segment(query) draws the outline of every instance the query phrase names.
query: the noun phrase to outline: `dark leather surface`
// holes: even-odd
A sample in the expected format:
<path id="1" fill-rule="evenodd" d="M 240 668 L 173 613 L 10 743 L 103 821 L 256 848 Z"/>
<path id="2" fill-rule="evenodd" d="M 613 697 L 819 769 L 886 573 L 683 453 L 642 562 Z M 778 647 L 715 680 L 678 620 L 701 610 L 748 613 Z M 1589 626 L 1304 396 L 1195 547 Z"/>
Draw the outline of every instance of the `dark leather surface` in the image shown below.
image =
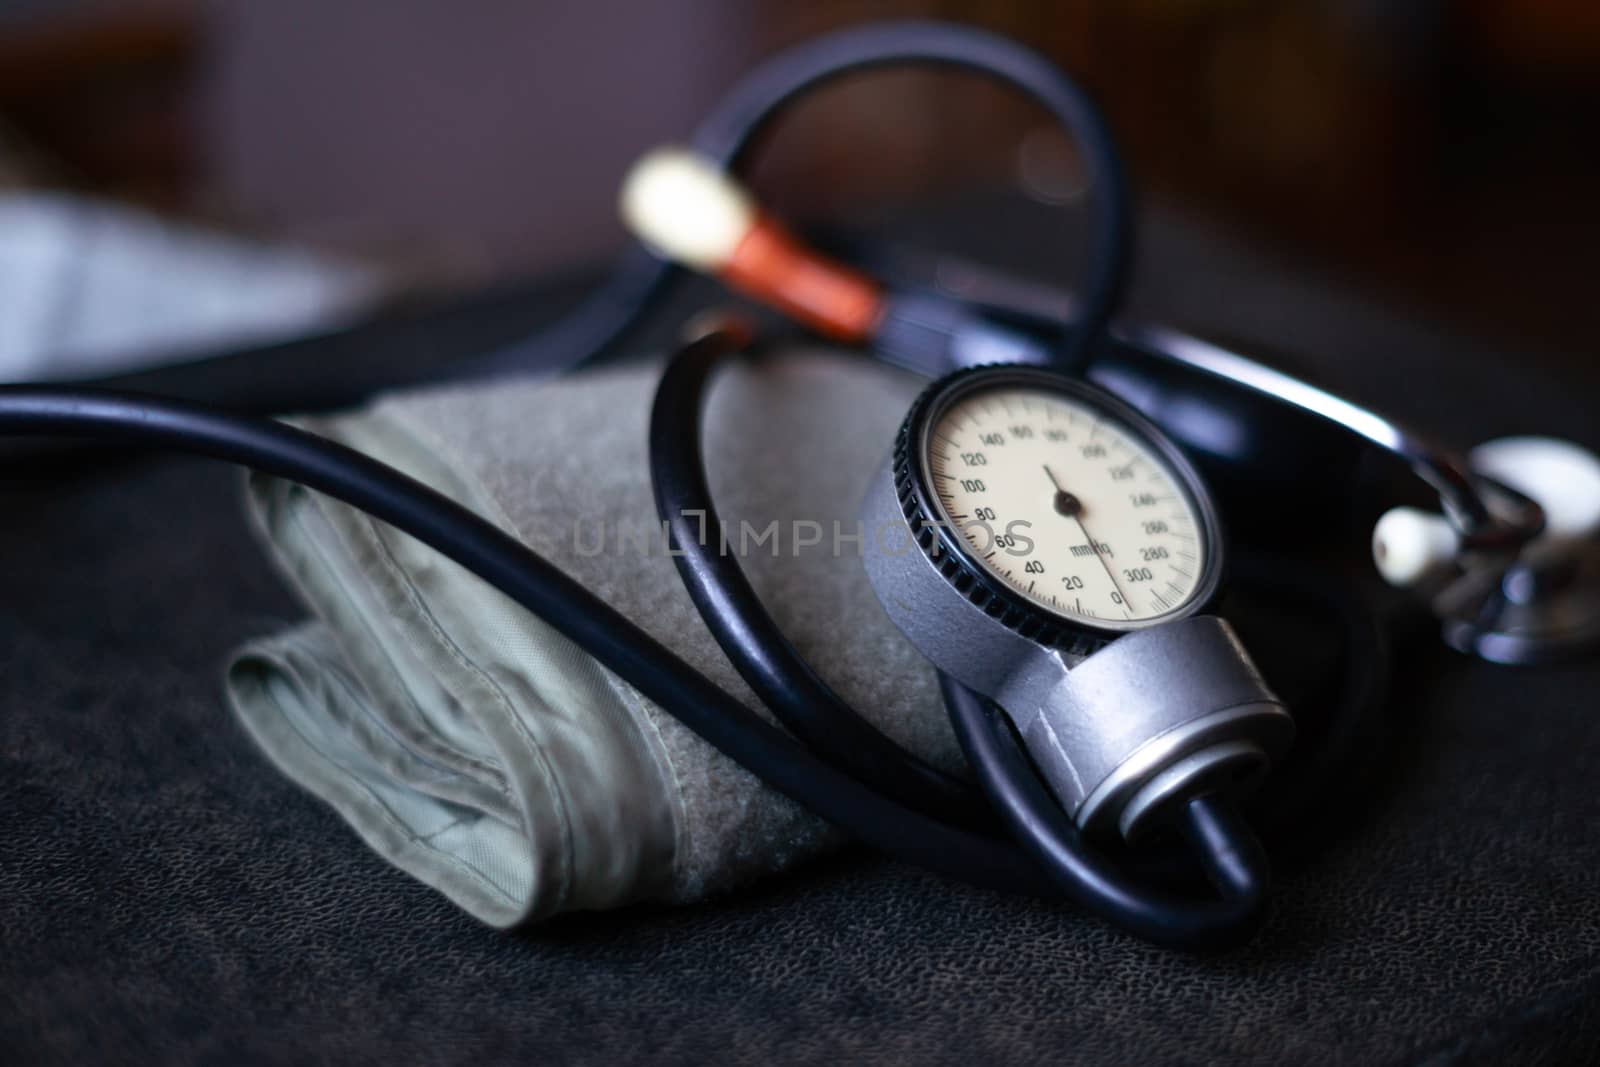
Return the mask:
<path id="1" fill-rule="evenodd" d="M 1424 1063 L 1583 1062 L 1600 1046 L 1600 666 L 1514 671 L 1475 664 L 1426 641 L 1409 647 L 1394 688 L 1388 747 L 1337 833 L 1293 850 L 1268 925 L 1250 948 L 1217 957 L 1182 957 L 1137 943 L 1057 906 L 970 890 L 854 852 L 704 906 L 570 918 L 515 936 L 488 931 L 369 854 L 332 814 L 276 776 L 223 708 L 218 675 L 231 647 L 298 615 L 243 527 L 235 472 L 189 459 L 117 457 L 0 474 L 0 1062 L 569 1063 L 741 1061 Z M 1324 306 L 1324 377 L 1385 398 L 1438 427 L 1477 436 L 1541 428 L 1586 438 L 1592 393 L 1578 376 L 1432 377 L 1456 348 L 1380 316 L 1336 322 Z M 1284 305 L 1232 307 L 1230 323 L 1278 334 Z M 1185 300 L 1222 299 L 1230 281 L 1181 288 Z M 1393 345 L 1349 355 L 1350 332 Z"/>

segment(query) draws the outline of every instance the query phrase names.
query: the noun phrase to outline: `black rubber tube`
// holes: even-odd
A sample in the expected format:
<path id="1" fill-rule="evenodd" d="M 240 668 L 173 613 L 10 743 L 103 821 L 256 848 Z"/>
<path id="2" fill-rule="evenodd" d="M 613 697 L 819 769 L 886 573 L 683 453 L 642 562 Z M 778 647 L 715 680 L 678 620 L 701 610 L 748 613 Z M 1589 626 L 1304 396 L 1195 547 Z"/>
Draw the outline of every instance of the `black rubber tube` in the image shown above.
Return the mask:
<path id="1" fill-rule="evenodd" d="M 943 772 L 906 751 L 862 718 L 806 663 L 762 605 L 736 557 L 722 550 L 722 524 L 707 481 L 701 430 L 703 407 L 712 373 L 731 349 L 725 343 L 690 345 L 667 364 L 654 396 L 649 429 L 649 462 L 657 511 L 671 538 L 675 564 L 703 621 L 761 702 L 807 746 L 840 769 L 904 805 L 961 826 L 976 828 L 995 825 L 992 812 L 981 790 Z"/>
<path id="2" fill-rule="evenodd" d="M 1321 727 L 1308 732 L 1306 718 L 1299 718 L 1296 744 L 1279 772 L 1267 781 L 1251 807 L 1263 834 L 1276 845 L 1280 835 L 1302 844 L 1297 828 L 1318 817 L 1312 806 L 1346 812 L 1355 784 L 1353 778 L 1363 759 L 1380 745 L 1384 727 L 1382 716 L 1393 670 L 1389 639 L 1376 606 L 1355 591 L 1360 583 L 1337 570 L 1315 577 L 1304 562 L 1257 552 L 1235 554 L 1229 564 L 1231 584 L 1266 602 L 1278 604 L 1297 613 L 1322 615 L 1334 623 L 1342 648 L 1338 658 L 1339 682 L 1320 704 L 1325 708 L 1315 724 Z"/>
<path id="3" fill-rule="evenodd" d="M 874 23 L 833 33 L 789 49 L 763 63 L 729 90 L 698 127 L 691 144 L 736 173 L 759 135 L 790 105 L 810 90 L 845 77 L 893 66 L 953 67 L 1018 89 L 1043 107 L 1074 143 L 1086 165 L 1091 190 L 1088 241 L 1082 260 L 1082 280 L 1075 292 L 1077 318 L 1065 327 L 1058 364 L 1072 369 L 1082 366 L 1119 305 L 1131 258 L 1131 195 L 1120 153 L 1108 127 L 1089 94 L 1046 57 L 1018 42 L 964 25 L 933 21 L 911 20 Z"/>
<path id="4" fill-rule="evenodd" d="M 1230 802 L 1205 795 L 1191 800 L 1177 820 L 1181 832 L 1199 858 L 1220 897 L 1206 901 L 1175 897 L 1135 881 L 1084 844 L 1075 825 L 1040 781 L 1032 764 L 1014 738 L 1008 719 L 987 701 L 947 677 L 940 676 L 946 706 L 967 759 L 1022 847 L 1038 859 L 1060 891 L 1085 909 L 1153 943 L 1192 949 L 1215 949 L 1243 942 L 1255 931 L 1266 911 L 1268 880 L 1264 856 L 1254 836 Z"/>

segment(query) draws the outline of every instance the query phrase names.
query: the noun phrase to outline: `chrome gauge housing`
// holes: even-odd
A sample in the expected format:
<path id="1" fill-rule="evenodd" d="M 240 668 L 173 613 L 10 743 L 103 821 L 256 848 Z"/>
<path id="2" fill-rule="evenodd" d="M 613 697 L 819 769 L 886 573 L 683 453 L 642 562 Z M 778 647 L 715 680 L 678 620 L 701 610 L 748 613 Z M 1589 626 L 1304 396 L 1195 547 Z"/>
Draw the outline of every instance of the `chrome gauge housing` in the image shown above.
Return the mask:
<path id="1" fill-rule="evenodd" d="M 937 669 L 995 702 L 1010 718 L 1039 771 L 1068 813 L 1088 832 L 1133 837 L 1160 820 L 1170 807 L 1202 791 L 1238 792 L 1256 783 L 1291 741 L 1294 724 L 1225 621 L 1211 613 L 1223 589 L 1224 541 L 1215 506 L 1194 466 L 1152 422 L 1093 385 L 1043 367 L 1007 365 L 963 369 L 931 385 L 914 403 L 863 503 L 867 575 L 890 618 Z"/>

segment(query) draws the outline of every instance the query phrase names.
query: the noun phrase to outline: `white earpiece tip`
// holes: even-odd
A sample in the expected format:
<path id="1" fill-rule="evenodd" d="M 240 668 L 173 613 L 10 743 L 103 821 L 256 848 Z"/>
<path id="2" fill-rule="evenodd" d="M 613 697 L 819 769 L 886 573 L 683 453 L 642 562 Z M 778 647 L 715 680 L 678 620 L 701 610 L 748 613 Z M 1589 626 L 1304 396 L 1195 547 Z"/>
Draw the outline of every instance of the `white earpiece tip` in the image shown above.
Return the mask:
<path id="1" fill-rule="evenodd" d="M 1397 507 L 1385 513 L 1374 527 L 1372 549 L 1375 566 L 1387 582 L 1400 587 L 1410 587 L 1421 583 L 1449 564 L 1455 557 L 1459 544 L 1458 534 L 1443 516 L 1408 507 Z"/>
<path id="2" fill-rule="evenodd" d="M 1556 539 L 1574 539 L 1594 536 L 1600 529 L 1600 457 L 1571 442 L 1545 437 L 1525 436 L 1498 439 L 1479 446 L 1470 453 L 1471 468 L 1502 482 L 1534 499 L 1546 513 L 1546 535 Z"/>
<path id="3" fill-rule="evenodd" d="M 668 258 L 702 271 L 715 271 L 727 262 L 756 219 L 756 207 L 749 194 L 707 157 L 682 148 L 661 148 L 644 155 L 629 172 L 622 183 L 619 206 L 624 223 L 637 237 Z"/>

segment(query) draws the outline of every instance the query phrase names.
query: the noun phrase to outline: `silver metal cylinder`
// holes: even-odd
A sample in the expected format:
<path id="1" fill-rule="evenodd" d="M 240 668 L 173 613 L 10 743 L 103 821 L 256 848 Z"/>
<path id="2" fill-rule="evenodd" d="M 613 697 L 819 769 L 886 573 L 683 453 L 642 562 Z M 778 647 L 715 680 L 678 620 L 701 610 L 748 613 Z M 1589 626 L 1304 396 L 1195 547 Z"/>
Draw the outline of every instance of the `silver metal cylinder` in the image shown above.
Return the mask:
<path id="1" fill-rule="evenodd" d="M 1047 689 L 1025 673 L 995 696 L 1016 726 L 1037 766 L 1069 813 L 1088 833 L 1120 832 L 1131 840 L 1159 818 L 1168 805 L 1205 791 L 1235 792 L 1253 786 L 1293 739 L 1293 719 L 1271 691 L 1226 622 L 1214 616 L 1196 616 L 1129 634 L 1061 673 Z"/>

